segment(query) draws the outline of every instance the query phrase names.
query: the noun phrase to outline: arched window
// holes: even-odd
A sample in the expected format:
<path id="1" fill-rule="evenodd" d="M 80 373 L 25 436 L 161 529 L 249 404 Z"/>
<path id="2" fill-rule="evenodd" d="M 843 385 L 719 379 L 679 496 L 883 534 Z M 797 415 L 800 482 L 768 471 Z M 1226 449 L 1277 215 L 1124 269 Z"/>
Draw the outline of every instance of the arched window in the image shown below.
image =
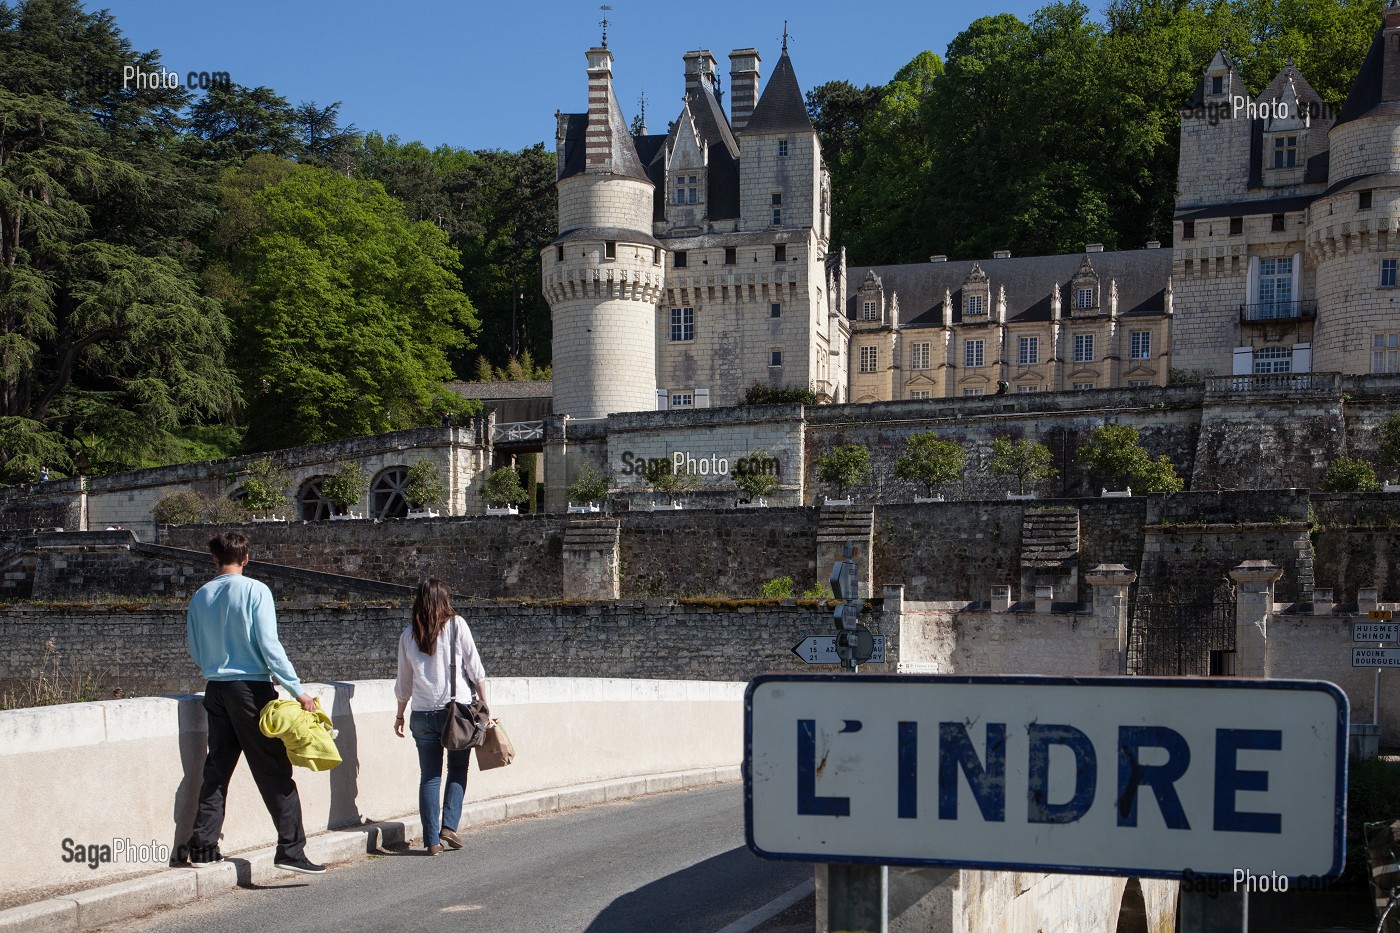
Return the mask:
<path id="1" fill-rule="evenodd" d="M 303 485 L 296 497 L 301 519 L 305 521 L 320 521 L 328 519 L 335 512 L 332 504 L 324 495 L 322 485 L 326 477 L 316 477 Z"/>
<path id="2" fill-rule="evenodd" d="M 371 506 L 372 516 L 377 519 L 406 517 L 408 510 L 408 505 L 405 495 L 408 478 L 408 468 L 401 466 L 386 468 L 376 476 L 371 485 Z"/>

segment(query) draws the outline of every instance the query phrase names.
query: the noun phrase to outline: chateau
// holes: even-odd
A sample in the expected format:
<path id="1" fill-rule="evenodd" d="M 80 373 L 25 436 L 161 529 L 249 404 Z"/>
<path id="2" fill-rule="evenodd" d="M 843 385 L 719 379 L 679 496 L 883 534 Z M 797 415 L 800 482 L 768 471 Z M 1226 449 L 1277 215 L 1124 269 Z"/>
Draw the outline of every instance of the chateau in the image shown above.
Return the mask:
<path id="1" fill-rule="evenodd" d="M 1400 8 L 1390 8 L 1344 105 L 1336 115 L 1290 62 L 1257 97 L 1251 96 L 1228 53 L 1217 52 L 1182 111 L 1174 247 L 1113 251 L 1089 243 L 1080 255 L 1013 257 L 1003 250 L 983 260 L 847 268 L 843 251 L 829 251 L 830 181 L 786 47 L 760 96 L 760 55 L 752 47 L 730 53 L 730 115 L 722 107 L 715 59 L 708 50 L 685 53 L 685 104 L 667 134 L 630 133 L 611 89 L 613 55 L 605 46 L 588 50 L 589 112 L 558 115 L 559 237 L 543 254 L 542 282 L 554 314 L 554 411 L 591 419 L 615 412 L 733 405 L 754 382 L 810 387 L 825 402 L 861 402 L 962 397 L 995 393 L 1000 381 L 1015 393 L 1165 386 L 1174 377 L 1335 372 L 1351 375 L 1400 372 L 1400 140 Z"/>

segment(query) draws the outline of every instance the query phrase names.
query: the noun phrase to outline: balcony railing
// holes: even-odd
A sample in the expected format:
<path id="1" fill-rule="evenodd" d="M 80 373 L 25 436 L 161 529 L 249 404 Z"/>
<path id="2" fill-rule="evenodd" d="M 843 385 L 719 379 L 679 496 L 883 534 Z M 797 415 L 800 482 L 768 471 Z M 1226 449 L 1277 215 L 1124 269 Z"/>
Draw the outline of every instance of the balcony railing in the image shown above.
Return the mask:
<path id="1" fill-rule="evenodd" d="M 1240 322 L 1248 322 L 1311 319 L 1316 315 L 1316 301 L 1269 301 L 1240 305 Z"/>
<path id="2" fill-rule="evenodd" d="M 1330 397 L 1341 395 L 1341 374 L 1334 372 L 1317 373 L 1287 373 L 1217 376 L 1206 377 L 1206 395 L 1212 397 L 1249 393 L 1306 393 Z"/>

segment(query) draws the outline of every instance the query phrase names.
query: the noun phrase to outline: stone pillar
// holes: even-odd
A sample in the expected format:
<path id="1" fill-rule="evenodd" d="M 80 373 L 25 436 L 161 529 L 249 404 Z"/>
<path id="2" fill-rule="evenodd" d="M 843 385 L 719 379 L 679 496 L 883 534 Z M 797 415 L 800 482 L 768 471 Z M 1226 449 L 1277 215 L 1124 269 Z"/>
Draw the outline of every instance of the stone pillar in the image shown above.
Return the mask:
<path id="1" fill-rule="evenodd" d="M 1316 588 L 1313 595 L 1312 610 L 1313 615 L 1329 615 L 1333 612 L 1334 601 L 1332 588 Z"/>
<path id="2" fill-rule="evenodd" d="M 1012 603 L 1011 596 L 1011 585 L 993 585 L 991 589 L 990 608 L 992 612 L 1008 612 Z"/>
<path id="3" fill-rule="evenodd" d="M 568 599 L 615 600 L 620 597 L 619 558 L 620 522 L 615 519 L 576 519 L 565 525 L 562 558 L 562 597 Z"/>
<path id="4" fill-rule="evenodd" d="M 1054 587 L 1049 585 L 1037 585 L 1035 588 L 1035 612 L 1041 614 L 1046 614 L 1053 611 L 1053 607 Z"/>
<path id="5" fill-rule="evenodd" d="M 1282 569 L 1268 561 L 1252 560 L 1243 562 L 1229 573 L 1237 585 L 1236 614 L 1236 654 L 1235 675 L 1247 677 L 1270 677 L 1268 630 L 1273 613 L 1274 586 L 1282 575 Z"/>
<path id="6" fill-rule="evenodd" d="M 543 457 L 545 481 L 545 494 L 544 511 L 549 512 L 565 512 L 567 508 L 567 488 L 570 482 L 568 474 L 568 448 L 567 431 L 569 415 L 550 415 L 545 420 L 545 436 Z"/>
<path id="7" fill-rule="evenodd" d="M 1363 615 L 1378 609 L 1378 587 L 1372 586 L 1370 587 L 1360 587 L 1358 590 L 1358 613 Z"/>
<path id="8" fill-rule="evenodd" d="M 1095 619 L 1103 621 L 1117 631 L 1117 658 L 1116 673 L 1127 674 L 1129 617 L 1127 595 L 1128 587 L 1136 581 L 1137 574 L 1121 564 L 1100 564 L 1086 574 L 1086 579 L 1093 588 L 1092 606 Z"/>

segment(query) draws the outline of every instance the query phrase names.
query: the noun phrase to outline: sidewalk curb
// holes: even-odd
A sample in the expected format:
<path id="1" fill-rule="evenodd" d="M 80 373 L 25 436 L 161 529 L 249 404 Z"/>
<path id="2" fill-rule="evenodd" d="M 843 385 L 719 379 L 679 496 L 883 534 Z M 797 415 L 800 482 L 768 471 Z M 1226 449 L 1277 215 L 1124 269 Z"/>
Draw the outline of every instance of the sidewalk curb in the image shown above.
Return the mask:
<path id="1" fill-rule="evenodd" d="M 69 933 L 86 931 L 167 908 L 225 894 L 245 885 L 288 879 L 290 875 L 274 867 L 272 851 L 227 856 L 224 862 L 202 868 L 178 867 L 0 911 L 0 933 Z M 475 828 L 521 817 L 553 813 L 638 796 L 741 781 L 740 765 L 615 779 L 534 792 L 465 805 L 459 828 Z M 345 862 L 389 846 L 421 844 L 422 832 L 416 813 L 401 818 L 322 832 L 307 839 L 307 857 L 321 863 Z"/>

